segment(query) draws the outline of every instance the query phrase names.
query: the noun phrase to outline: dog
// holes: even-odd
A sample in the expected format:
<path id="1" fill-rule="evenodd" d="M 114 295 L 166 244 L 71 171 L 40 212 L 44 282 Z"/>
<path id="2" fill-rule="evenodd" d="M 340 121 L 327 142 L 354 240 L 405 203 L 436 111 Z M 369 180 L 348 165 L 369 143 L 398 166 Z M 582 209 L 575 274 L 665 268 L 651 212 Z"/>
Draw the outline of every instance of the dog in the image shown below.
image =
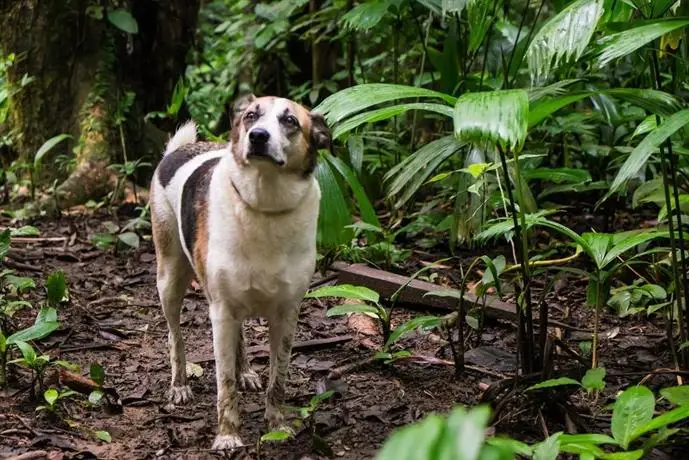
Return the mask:
<path id="1" fill-rule="evenodd" d="M 149 200 L 157 265 L 157 288 L 169 331 L 169 350 L 172 376 L 169 398 L 172 405 L 188 403 L 193 397 L 187 381 L 184 344 L 180 329 L 180 313 L 185 292 L 195 276 L 209 303 L 216 368 L 218 428 L 213 450 L 233 449 L 243 446 L 239 431 L 237 389 L 261 390 L 261 380 L 248 364 L 243 335 L 244 319 L 258 316 L 268 318 L 270 344 L 270 362 L 265 417 L 270 430 L 290 430 L 282 410 L 286 376 L 301 302 L 315 270 L 317 227 L 320 199 L 320 189 L 314 173 L 319 149 L 329 148 L 332 137 L 323 117 L 288 99 L 248 95 L 236 105 L 230 143 L 198 142 L 195 123 L 189 122 L 180 127 L 167 144 L 164 155 L 154 173 Z"/>

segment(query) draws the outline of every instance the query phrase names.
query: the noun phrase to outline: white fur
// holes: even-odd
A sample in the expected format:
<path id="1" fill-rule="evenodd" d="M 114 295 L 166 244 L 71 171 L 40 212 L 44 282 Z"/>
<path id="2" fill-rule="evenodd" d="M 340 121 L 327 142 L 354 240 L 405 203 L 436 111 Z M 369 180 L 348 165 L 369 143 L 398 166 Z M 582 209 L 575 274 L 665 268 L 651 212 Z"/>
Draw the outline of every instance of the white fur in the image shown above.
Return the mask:
<path id="1" fill-rule="evenodd" d="M 175 151 L 184 145 L 188 144 L 195 143 L 197 139 L 197 128 L 194 121 L 188 121 L 180 127 L 169 141 L 166 147 L 164 154 L 165 155 Z"/>
<path id="2" fill-rule="evenodd" d="M 210 305 L 209 312 L 212 324 L 218 394 L 218 433 L 213 448 L 232 448 L 242 444 L 238 431 L 237 385 L 256 389 L 261 383 L 243 355 L 243 320 L 256 316 L 267 317 L 270 329 L 270 372 L 265 416 L 272 429 L 287 429 L 279 404 L 283 395 L 291 344 L 296 328 L 300 303 L 306 291 L 315 268 L 317 219 L 319 210 L 320 190 L 316 179 L 282 169 L 264 160 L 235 159 L 229 146 L 199 155 L 180 168 L 165 189 L 154 175 L 151 208 L 157 221 L 176 229 L 178 249 L 158 262 L 158 287 L 170 332 L 170 356 L 172 367 L 171 401 L 186 402 L 192 396 L 186 383 L 184 350 L 179 324 L 180 294 L 188 285 L 192 248 L 187 248 L 181 235 L 181 196 L 185 182 L 200 165 L 212 158 L 221 158 L 211 177 L 208 201 L 208 255 L 205 265 L 206 282 L 204 289 Z M 289 139 L 282 135 L 276 117 L 287 107 L 279 100 L 257 125 L 267 129 L 271 135 L 271 147 L 279 155 L 290 155 Z M 167 153 L 196 139 L 195 125 L 188 123 L 179 129 L 166 148 Z"/>

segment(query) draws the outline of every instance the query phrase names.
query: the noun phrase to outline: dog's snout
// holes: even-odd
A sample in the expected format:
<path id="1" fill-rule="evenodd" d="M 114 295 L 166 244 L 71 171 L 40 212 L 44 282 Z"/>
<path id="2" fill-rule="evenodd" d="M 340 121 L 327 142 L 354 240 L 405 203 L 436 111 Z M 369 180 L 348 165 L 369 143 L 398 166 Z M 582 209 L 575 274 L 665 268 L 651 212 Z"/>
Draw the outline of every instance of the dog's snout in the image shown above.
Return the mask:
<path id="1" fill-rule="evenodd" d="M 269 133 L 266 129 L 260 128 L 255 128 L 249 132 L 249 141 L 253 144 L 261 145 L 267 143 L 270 137 Z"/>

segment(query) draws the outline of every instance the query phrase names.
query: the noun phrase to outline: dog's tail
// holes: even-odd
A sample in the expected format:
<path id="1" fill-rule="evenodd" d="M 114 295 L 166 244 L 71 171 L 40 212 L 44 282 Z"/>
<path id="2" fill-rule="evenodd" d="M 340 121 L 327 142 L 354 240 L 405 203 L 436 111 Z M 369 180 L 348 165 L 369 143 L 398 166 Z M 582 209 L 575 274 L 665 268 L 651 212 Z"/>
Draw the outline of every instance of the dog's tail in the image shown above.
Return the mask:
<path id="1" fill-rule="evenodd" d="M 167 144 L 164 154 L 166 155 L 177 150 L 181 147 L 187 144 L 195 143 L 197 139 L 197 128 L 195 123 L 190 120 L 181 126 Z"/>

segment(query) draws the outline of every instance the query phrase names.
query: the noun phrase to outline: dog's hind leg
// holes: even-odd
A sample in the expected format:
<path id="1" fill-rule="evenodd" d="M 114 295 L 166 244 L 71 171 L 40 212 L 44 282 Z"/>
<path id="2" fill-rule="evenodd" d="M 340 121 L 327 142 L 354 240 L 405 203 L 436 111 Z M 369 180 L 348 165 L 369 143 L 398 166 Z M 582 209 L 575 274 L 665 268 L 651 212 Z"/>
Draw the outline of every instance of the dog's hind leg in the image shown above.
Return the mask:
<path id="1" fill-rule="evenodd" d="M 238 433 L 239 427 L 238 397 L 237 390 L 237 367 L 238 344 L 242 334 L 242 321 L 233 316 L 231 307 L 222 301 L 213 301 L 210 306 L 210 315 L 212 326 L 214 351 L 216 366 L 217 396 L 218 428 L 217 435 L 212 446 L 214 450 L 234 449 L 244 445 Z"/>
<path id="2" fill-rule="evenodd" d="M 169 351 L 172 375 L 169 399 L 172 404 L 184 404 L 192 400 L 192 392 L 187 383 L 184 343 L 180 328 L 180 317 L 184 295 L 193 277 L 193 271 L 181 247 L 175 226 L 171 218 L 166 219 L 162 218 L 156 212 L 152 212 L 152 226 L 155 243 L 157 264 L 157 287 L 164 314 L 167 321 L 169 332 Z"/>
<path id="3" fill-rule="evenodd" d="M 270 430 L 293 431 L 290 427 L 286 425 L 282 407 L 285 396 L 285 382 L 288 370 L 294 336 L 296 330 L 299 311 L 299 303 L 281 310 L 274 315 L 268 318 L 270 341 L 270 370 L 269 383 L 266 398 L 266 406 L 265 417 Z"/>
<path id="4" fill-rule="evenodd" d="M 240 389 L 254 391 L 260 391 L 262 387 L 261 380 L 258 374 L 251 368 L 246 351 L 244 332 L 243 327 L 242 327 L 239 334 L 236 352 L 237 371 L 236 374 L 237 382 Z"/>

